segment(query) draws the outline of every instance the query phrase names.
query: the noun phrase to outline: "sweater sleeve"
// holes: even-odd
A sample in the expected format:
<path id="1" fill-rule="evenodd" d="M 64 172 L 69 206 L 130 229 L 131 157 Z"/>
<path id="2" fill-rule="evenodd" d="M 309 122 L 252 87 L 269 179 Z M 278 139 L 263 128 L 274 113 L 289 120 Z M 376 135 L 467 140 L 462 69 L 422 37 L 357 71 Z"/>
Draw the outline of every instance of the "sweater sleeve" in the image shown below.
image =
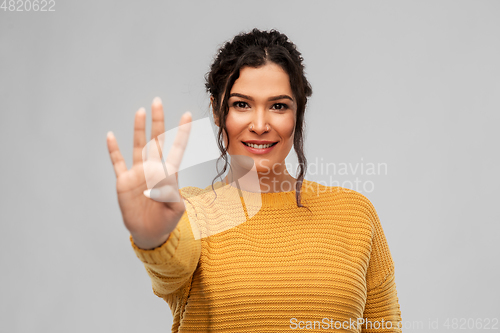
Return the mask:
<path id="1" fill-rule="evenodd" d="M 362 332 L 367 333 L 396 332 L 401 332 L 401 313 L 396 288 L 394 263 L 378 216 L 373 206 L 370 201 L 366 199 L 369 214 L 371 218 L 373 234 L 370 258 L 366 276 L 367 293 L 367 297 L 363 316 L 364 322 L 362 326 Z"/>
<path id="2" fill-rule="evenodd" d="M 189 281 L 197 266 L 201 252 L 201 248 L 200 241 L 194 239 L 186 210 L 181 218 L 178 224 L 165 243 L 155 249 L 145 250 L 138 247 L 134 242 L 132 236 L 130 236 L 130 241 L 136 255 L 144 265 L 152 283 L 152 287 L 154 294 L 165 299 L 169 295 L 177 291 Z"/>

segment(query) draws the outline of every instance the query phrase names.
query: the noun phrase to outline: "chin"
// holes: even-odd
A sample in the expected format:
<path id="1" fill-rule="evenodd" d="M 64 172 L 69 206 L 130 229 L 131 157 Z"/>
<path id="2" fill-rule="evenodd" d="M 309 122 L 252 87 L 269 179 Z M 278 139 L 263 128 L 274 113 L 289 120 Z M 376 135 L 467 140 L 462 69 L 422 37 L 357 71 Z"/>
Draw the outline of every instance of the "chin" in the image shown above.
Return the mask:
<path id="1" fill-rule="evenodd" d="M 258 164 L 256 168 L 258 173 L 262 173 L 266 175 L 270 175 L 272 171 L 272 168 L 273 164 L 271 163 L 272 164 L 259 165 Z"/>

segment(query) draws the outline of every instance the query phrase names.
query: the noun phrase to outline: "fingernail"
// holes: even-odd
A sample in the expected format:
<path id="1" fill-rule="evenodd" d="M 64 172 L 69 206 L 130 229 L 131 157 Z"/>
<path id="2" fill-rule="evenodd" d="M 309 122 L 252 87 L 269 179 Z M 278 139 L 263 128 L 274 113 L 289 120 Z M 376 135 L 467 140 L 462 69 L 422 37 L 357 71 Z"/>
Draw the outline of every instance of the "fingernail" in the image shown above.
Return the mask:
<path id="1" fill-rule="evenodd" d="M 151 190 L 149 188 L 147 191 L 146 189 L 143 193 L 146 197 L 151 198 L 150 193 Z"/>
<path id="2" fill-rule="evenodd" d="M 187 111 L 187 112 L 184 113 L 188 115 L 192 118 L 192 116 L 191 112 Z"/>
<path id="3" fill-rule="evenodd" d="M 149 194 L 151 199 L 158 199 L 160 196 L 160 190 L 156 188 L 152 189 L 151 189 Z"/>
<path id="4" fill-rule="evenodd" d="M 107 133 L 107 137 L 111 138 L 112 137 L 114 136 L 112 132 L 113 131 L 108 131 Z"/>
<path id="5" fill-rule="evenodd" d="M 153 103 L 154 104 L 161 104 L 162 102 L 160 98 L 160 96 L 159 98 L 158 96 L 154 98 Z"/>
<path id="6" fill-rule="evenodd" d="M 146 112 L 145 108 L 143 107 L 142 107 L 138 110 L 138 114 L 139 112 L 141 114 Z"/>

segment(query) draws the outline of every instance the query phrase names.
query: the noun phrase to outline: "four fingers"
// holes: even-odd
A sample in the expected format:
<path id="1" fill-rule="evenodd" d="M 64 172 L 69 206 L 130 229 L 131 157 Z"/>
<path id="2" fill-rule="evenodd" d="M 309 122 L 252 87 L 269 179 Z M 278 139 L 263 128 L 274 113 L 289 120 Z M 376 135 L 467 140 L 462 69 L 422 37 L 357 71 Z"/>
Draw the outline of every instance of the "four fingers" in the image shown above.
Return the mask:
<path id="1" fill-rule="evenodd" d="M 181 118 L 175 140 L 169 152 L 166 162 L 169 175 L 173 172 L 177 173 L 187 144 L 190 130 L 190 124 L 192 117 L 190 112 L 186 112 Z M 140 108 L 135 114 L 134 127 L 133 154 L 133 164 L 143 163 L 143 150 L 146 145 L 146 136 L 145 132 L 146 120 L 146 112 L 144 108 Z M 150 149 L 159 149 L 161 155 L 163 141 L 156 138 L 165 132 L 163 107 L 160 97 L 155 97 L 152 104 L 152 119 L 151 140 L 156 140 L 151 143 Z M 111 158 L 115 173 L 117 177 L 122 173 L 127 171 L 127 166 L 119 149 L 117 141 L 112 132 L 108 132 L 107 139 L 108 150 Z M 155 141 L 161 146 L 158 147 Z"/>

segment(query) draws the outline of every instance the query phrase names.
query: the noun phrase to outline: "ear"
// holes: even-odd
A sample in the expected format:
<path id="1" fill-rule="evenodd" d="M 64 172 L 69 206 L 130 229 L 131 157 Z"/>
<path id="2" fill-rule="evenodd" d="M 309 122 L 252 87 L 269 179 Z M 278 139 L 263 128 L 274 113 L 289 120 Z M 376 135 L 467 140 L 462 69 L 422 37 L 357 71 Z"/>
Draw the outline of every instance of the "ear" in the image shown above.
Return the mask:
<path id="1" fill-rule="evenodd" d="M 220 127 L 219 122 L 219 120 L 217 116 L 216 117 L 215 108 L 215 104 L 213 96 L 210 96 L 210 101 L 213 115 L 214 119 L 214 121 L 217 127 Z"/>

